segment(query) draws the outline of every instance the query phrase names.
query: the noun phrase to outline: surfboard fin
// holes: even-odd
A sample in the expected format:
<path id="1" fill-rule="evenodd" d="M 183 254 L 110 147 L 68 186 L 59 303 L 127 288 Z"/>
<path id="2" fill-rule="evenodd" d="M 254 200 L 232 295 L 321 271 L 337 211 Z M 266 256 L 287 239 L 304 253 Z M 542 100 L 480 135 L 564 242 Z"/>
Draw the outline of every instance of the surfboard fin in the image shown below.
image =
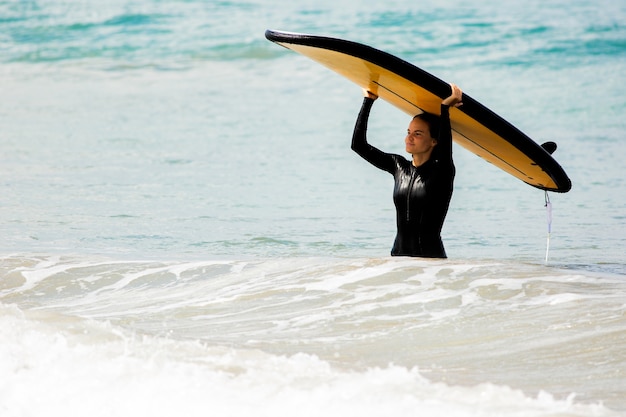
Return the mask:
<path id="1" fill-rule="evenodd" d="M 554 142 L 549 141 L 542 144 L 541 143 L 541 147 L 545 150 L 550 154 L 553 154 L 557 148 L 557 144 Z"/>

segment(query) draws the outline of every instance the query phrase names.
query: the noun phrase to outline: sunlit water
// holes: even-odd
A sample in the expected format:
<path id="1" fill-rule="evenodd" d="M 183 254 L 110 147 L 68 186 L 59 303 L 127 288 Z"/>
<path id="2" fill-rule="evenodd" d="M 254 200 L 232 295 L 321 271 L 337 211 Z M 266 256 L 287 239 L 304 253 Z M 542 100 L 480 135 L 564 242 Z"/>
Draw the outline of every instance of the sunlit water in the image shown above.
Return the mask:
<path id="1" fill-rule="evenodd" d="M 623 146 L 626 54 L 626 8 L 621 2 L 538 2 L 429 3 L 289 2 L 114 1 L 105 3 L 57 1 L 0 1 L 0 167 L 0 412 L 3 416 L 68 415 L 256 415 L 611 416 L 626 413 L 626 290 Z M 460 87 L 539 142 L 555 140 L 560 146 L 554 155 L 573 181 L 570 193 L 549 195 L 554 208 L 548 263 L 545 195 L 458 147 L 454 151 L 457 173 L 454 195 L 442 235 L 449 260 L 435 261 L 388 257 L 395 232 L 391 177 L 369 166 L 348 148 L 361 100 L 361 90 L 335 74 L 264 39 L 265 28 L 324 34 L 362 42 L 394 54 Z M 370 141 L 386 150 L 402 154 L 407 117 L 383 102 L 376 102 L 370 121 Z"/>

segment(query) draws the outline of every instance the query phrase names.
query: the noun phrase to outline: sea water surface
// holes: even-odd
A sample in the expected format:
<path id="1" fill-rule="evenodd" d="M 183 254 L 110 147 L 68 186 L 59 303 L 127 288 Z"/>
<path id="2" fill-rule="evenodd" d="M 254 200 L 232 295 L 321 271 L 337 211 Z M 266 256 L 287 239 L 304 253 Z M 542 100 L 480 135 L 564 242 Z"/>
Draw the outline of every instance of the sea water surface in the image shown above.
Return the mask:
<path id="1" fill-rule="evenodd" d="M 0 412 L 2 416 L 218 415 L 231 416 L 344 415 L 367 416 L 626 416 L 626 189 L 623 166 L 626 101 L 626 3 L 619 1 L 503 1 L 465 2 L 251 1 L 0 0 Z M 395 229 L 391 178 L 360 159 L 348 146 L 362 98 L 360 89 L 324 68 L 263 38 L 266 28 L 348 38 L 392 53 L 460 87 L 538 142 L 555 141 L 560 146 L 554 155 L 573 181 L 569 194 L 547 194 L 553 206 L 550 239 L 544 193 L 515 179 L 459 147 L 453 148 L 457 172 L 454 194 L 443 232 L 447 261 L 389 257 Z M 407 116 L 378 100 L 370 117 L 369 140 L 386 151 L 402 153 Z"/>

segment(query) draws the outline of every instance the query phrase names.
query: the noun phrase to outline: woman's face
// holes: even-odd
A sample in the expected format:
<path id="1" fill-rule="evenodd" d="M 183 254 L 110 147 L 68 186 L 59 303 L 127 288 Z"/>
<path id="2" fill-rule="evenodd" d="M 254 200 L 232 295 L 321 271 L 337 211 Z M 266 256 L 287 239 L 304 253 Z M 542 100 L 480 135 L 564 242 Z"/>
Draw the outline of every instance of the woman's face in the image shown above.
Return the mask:
<path id="1" fill-rule="evenodd" d="M 437 143 L 436 139 L 432 138 L 430 134 L 430 130 L 429 126 L 425 121 L 418 118 L 416 118 L 411 121 L 407 130 L 407 134 L 405 140 L 406 151 L 412 155 L 419 154 L 430 153 Z"/>

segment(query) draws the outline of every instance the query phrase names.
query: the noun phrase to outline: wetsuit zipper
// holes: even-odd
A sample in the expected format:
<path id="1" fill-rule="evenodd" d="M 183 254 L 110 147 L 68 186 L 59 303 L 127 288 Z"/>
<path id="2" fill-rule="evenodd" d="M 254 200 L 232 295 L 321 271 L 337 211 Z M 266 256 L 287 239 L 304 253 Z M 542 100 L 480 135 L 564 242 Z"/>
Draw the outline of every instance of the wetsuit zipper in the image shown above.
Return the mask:
<path id="1" fill-rule="evenodd" d="M 410 195 L 416 178 L 415 177 L 415 171 L 416 170 L 411 167 L 411 178 L 409 183 L 409 187 L 407 192 L 406 213 L 406 219 L 408 223 L 410 220 Z"/>

